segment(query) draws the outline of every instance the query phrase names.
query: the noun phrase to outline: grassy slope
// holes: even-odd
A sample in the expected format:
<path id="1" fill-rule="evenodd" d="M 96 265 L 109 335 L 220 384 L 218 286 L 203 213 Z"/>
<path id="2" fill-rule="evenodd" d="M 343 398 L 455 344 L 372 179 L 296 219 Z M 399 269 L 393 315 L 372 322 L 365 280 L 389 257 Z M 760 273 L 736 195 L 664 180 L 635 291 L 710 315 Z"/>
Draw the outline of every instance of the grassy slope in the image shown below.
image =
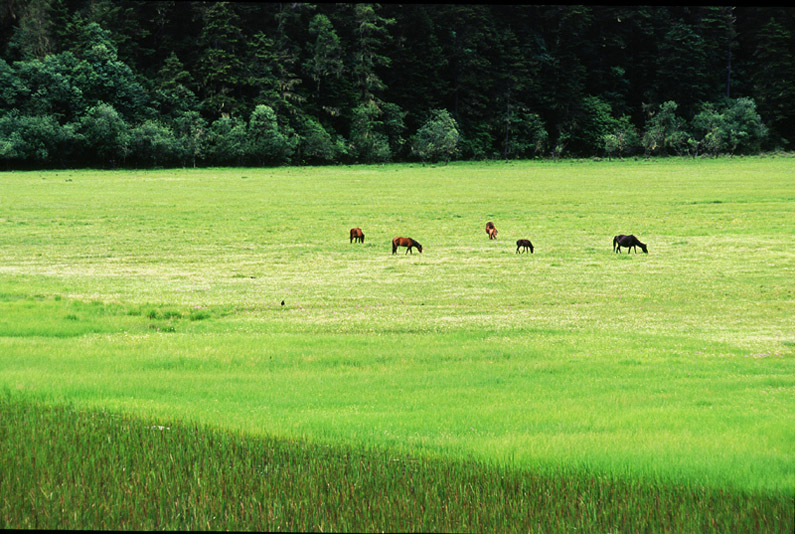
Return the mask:
<path id="1" fill-rule="evenodd" d="M 429 168 L 405 166 L 330 168 L 17 173 L 1 175 L 0 250 L 0 388 L 46 399 L 198 421 L 251 432 L 393 447 L 533 467 L 580 467 L 635 477 L 792 493 L 795 468 L 795 374 L 792 272 L 795 261 L 795 195 L 792 159 L 484 164 Z M 615 256 L 609 247 L 613 234 L 632 232 L 649 244 L 650 255 Z M 389 242 L 394 235 L 410 235 L 425 245 L 424 254 L 391 256 Z M 513 254 L 517 237 L 533 239 L 536 255 Z M 347 229 L 361 225 L 367 237 L 364 246 L 348 244 Z M 496 222 L 500 240 L 489 241 L 483 229 L 486 219 Z"/>

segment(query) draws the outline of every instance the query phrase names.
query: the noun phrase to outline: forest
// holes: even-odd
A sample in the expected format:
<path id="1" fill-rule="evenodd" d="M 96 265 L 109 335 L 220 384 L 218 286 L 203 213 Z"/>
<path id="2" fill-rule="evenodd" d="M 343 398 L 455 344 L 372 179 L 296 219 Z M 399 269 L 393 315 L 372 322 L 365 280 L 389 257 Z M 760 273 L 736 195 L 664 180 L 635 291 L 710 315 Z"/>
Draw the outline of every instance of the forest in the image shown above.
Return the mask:
<path id="1" fill-rule="evenodd" d="M 782 7 L 718 6 L 625 6 L 211 2 L 107 0 L 3 0 L 0 4 L 0 168 L 153 168 L 157 167 L 314 165 L 388 162 L 591 157 L 717 156 L 793 150 L 795 123 L 795 9 Z"/>

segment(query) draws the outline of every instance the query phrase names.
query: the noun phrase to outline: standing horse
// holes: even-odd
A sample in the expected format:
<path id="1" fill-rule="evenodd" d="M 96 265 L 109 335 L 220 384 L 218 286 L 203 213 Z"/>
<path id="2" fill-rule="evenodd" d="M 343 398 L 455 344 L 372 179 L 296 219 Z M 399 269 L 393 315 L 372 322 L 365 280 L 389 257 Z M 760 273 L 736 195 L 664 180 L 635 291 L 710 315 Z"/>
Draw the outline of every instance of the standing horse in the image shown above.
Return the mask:
<path id="1" fill-rule="evenodd" d="M 493 223 L 493 222 L 490 221 L 486 223 L 485 232 L 489 235 L 489 239 L 496 239 L 497 234 L 498 232 L 496 228 Z"/>
<path id="2" fill-rule="evenodd" d="M 647 245 L 643 243 L 634 235 L 618 235 L 613 238 L 613 249 L 615 253 L 620 253 L 621 246 L 627 248 L 627 254 L 634 246 L 636 254 L 638 245 L 644 253 L 648 253 Z"/>
<path id="3" fill-rule="evenodd" d="M 392 241 L 392 253 L 395 254 L 398 247 L 400 246 L 407 247 L 406 253 L 413 252 L 412 248 L 416 247 L 421 254 L 422 252 L 422 245 L 413 239 L 411 238 L 399 237 L 395 237 Z"/>
<path id="4" fill-rule="evenodd" d="M 350 242 L 352 243 L 355 241 L 362 243 L 364 242 L 364 235 L 361 229 L 357 227 L 356 228 L 352 228 L 350 231 Z"/>
<path id="5" fill-rule="evenodd" d="M 517 246 L 516 253 L 519 253 L 521 247 L 523 250 L 523 252 L 529 250 L 532 255 L 534 249 L 532 244 L 530 240 L 524 239 L 520 239 L 516 242 Z"/>

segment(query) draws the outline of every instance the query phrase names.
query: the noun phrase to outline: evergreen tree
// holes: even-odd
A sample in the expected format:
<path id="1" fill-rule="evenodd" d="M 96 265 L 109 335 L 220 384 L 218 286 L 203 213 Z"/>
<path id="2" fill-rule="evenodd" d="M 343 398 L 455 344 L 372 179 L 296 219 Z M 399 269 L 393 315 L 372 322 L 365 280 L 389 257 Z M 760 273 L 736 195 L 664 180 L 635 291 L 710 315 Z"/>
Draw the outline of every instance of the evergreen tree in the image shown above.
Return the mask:
<path id="1" fill-rule="evenodd" d="M 779 137 L 778 145 L 792 146 L 795 141 L 795 73 L 795 55 L 792 50 L 793 36 L 778 20 L 771 18 L 760 30 L 754 56 L 754 74 L 752 78 L 754 91 L 759 107 L 759 111 L 766 123 L 770 124 Z"/>
<path id="2" fill-rule="evenodd" d="M 703 38 L 689 25 L 683 22 L 675 22 L 666 33 L 660 46 L 660 53 L 658 65 L 658 93 L 662 99 L 677 102 L 683 114 L 692 116 L 697 106 L 708 99 L 708 90 L 706 48 Z"/>
<path id="3" fill-rule="evenodd" d="M 410 131 L 415 131 L 421 124 L 430 109 L 436 109 L 448 106 L 451 89 L 446 74 L 449 68 L 449 60 L 439 33 L 447 31 L 444 25 L 444 17 L 438 14 L 438 7 L 421 4 L 386 4 L 383 9 L 387 17 L 403 21 L 392 26 L 393 34 L 390 53 L 391 59 L 390 68 L 383 72 L 388 95 L 385 99 L 406 110 L 405 127 Z"/>
<path id="4" fill-rule="evenodd" d="M 55 52 L 55 46 L 53 32 L 52 7 L 52 0 L 30 0 L 25 7 L 22 16 L 10 42 L 10 47 L 16 50 L 19 57 L 23 59 L 42 59 Z"/>
<path id="5" fill-rule="evenodd" d="M 733 51 L 737 45 L 736 17 L 732 6 L 706 6 L 700 9 L 699 25 L 701 34 L 704 40 L 705 50 L 705 63 L 707 67 L 709 88 L 708 99 L 713 101 L 723 94 L 726 98 L 731 98 L 732 66 Z"/>
<path id="6" fill-rule="evenodd" d="M 326 100 L 323 95 L 324 84 L 332 79 L 339 79 L 343 73 L 342 47 L 340 39 L 328 17 L 323 14 L 317 14 L 312 20 L 309 27 L 309 33 L 315 39 L 311 44 L 311 50 L 306 66 L 315 84 L 314 97 L 317 107 L 324 109 L 333 114 L 338 114 L 339 110 L 321 103 Z"/>
<path id="7" fill-rule="evenodd" d="M 240 84 L 243 70 L 241 62 L 243 38 L 240 28 L 240 21 L 235 12 L 233 3 L 225 2 L 210 3 L 203 15 L 203 24 L 200 45 L 202 52 L 199 63 L 201 93 L 205 111 L 212 116 L 228 116 L 238 111 L 240 104 L 234 91 Z"/>
<path id="8" fill-rule="evenodd" d="M 173 117 L 190 110 L 198 109 L 199 105 L 197 97 L 188 87 L 193 85 L 192 75 L 184 68 L 182 63 L 173 51 L 166 59 L 154 79 L 156 89 L 156 97 L 159 103 L 160 114 L 169 117 Z"/>

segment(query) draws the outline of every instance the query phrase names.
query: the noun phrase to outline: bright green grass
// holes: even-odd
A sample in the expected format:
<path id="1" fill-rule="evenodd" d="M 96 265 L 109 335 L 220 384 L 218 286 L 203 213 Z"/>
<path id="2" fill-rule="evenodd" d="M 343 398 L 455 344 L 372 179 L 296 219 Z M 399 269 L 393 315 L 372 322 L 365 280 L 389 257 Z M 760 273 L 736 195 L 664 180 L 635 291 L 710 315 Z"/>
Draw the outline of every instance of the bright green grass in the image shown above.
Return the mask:
<path id="1" fill-rule="evenodd" d="M 773 496 L 684 485 L 639 483 L 581 471 L 547 474 L 490 466 L 482 462 L 409 456 L 382 449 L 355 448 L 241 435 L 198 425 L 128 417 L 102 411 L 88 411 L 23 403 L 0 395 L 0 528 L 127 530 L 299 531 L 374 532 L 657 532 L 774 533 L 793 531 L 792 500 L 783 494 Z"/>
<path id="2" fill-rule="evenodd" d="M 174 417 L 251 433 L 389 448 L 537 469 L 578 468 L 639 479 L 795 495 L 795 159 L 747 158 L 715 160 L 465 164 L 266 169 L 169 170 L 142 172 L 72 171 L 0 174 L 0 386 L 15 395 L 147 415 Z M 649 254 L 613 255 L 610 242 L 616 233 L 634 233 L 649 245 Z M 424 254 L 391 254 L 391 237 L 410 236 L 424 244 Z M 516 238 L 531 238 L 537 253 L 515 255 Z M 348 228 L 359 225 L 367 236 L 364 245 L 348 243 Z M 483 228 L 487 219 L 496 222 L 500 239 L 490 242 Z"/>

